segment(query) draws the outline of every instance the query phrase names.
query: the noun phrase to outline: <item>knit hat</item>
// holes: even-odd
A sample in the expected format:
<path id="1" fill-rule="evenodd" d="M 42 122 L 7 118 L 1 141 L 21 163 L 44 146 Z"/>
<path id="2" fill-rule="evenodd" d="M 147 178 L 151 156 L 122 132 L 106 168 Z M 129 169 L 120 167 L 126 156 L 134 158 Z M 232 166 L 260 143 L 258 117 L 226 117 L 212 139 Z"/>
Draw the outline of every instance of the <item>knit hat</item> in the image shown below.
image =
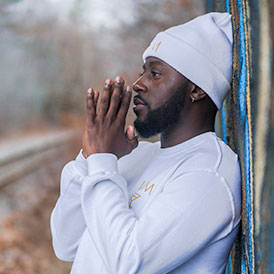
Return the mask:
<path id="1" fill-rule="evenodd" d="M 198 17 L 184 24 L 170 28 L 162 32 L 158 33 L 144 53 L 143 56 L 144 63 L 147 57 L 156 57 L 162 60 L 187 78 L 206 92 L 219 109 L 221 108 L 223 101 L 230 89 L 230 85 L 232 78 L 232 42 L 233 44 L 231 17 L 230 13 L 223 13 L 213 12 Z"/>

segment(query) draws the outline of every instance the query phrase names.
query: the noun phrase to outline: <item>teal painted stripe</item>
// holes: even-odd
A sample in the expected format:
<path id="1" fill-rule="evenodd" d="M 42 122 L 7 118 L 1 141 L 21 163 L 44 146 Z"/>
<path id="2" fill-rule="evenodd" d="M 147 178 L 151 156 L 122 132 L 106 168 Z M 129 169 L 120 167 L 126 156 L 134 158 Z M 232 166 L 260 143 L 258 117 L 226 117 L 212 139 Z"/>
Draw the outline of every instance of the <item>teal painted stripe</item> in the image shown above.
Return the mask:
<path id="1" fill-rule="evenodd" d="M 241 274 L 247 274 L 246 269 L 246 263 L 244 259 L 245 258 L 242 258 L 241 267 Z"/>
<path id="2" fill-rule="evenodd" d="M 212 10 L 212 0 L 207 0 L 207 3 L 206 8 L 208 12 L 211 12 Z"/>
<path id="3" fill-rule="evenodd" d="M 251 196 L 250 173 L 250 161 L 251 163 L 250 154 L 250 148 L 251 148 L 249 132 L 249 126 L 248 119 L 246 111 L 246 98 L 247 80 L 246 53 L 246 43 L 245 38 L 244 19 L 242 1 L 240 0 L 238 2 L 239 25 L 239 29 L 240 43 L 239 48 L 240 66 L 241 72 L 239 86 L 238 94 L 239 98 L 240 116 L 241 120 L 241 126 L 244 130 L 243 133 L 244 137 L 242 140 L 244 141 L 243 146 L 244 150 L 243 152 L 244 170 L 246 194 L 246 213 L 248 229 L 247 233 L 248 235 L 248 257 L 248 265 L 249 273 L 253 274 L 253 256 L 252 243 L 253 237 L 251 232 L 252 228 L 253 221 L 251 213 L 252 206 L 251 203 Z"/>
<path id="4" fill-rule="evenodd" d="M 229 256 L 228 263 L 225 274 L 231 274 L 231 256 Z"/>
<path id="5" fill-rule="evenodd" d="M 272 217 L 270 221 L 270 245 L 269 260 L 270 264 L 268 268 L 269 269 L 269 273 L 274 273 L 274 235 L 273 231 L 274 225 L 274 203 L 273 200 L 270 204 L 270 212 L 272 213 Z M 272 181 L 272 184 L 271 197 L 274 197 L 274 181 Z M 273 158 L 272 156 L 270 159 Z M 273 170 L 272 173 L 273 175 Z"/>
<path id="6" fill-rule="evenodd" d="M 230 12 L 229 0 L 226 0 L 226 11 L 229 12 Z"/>
<path id="7" fill-rule="evenodd" d="M 221 115 L 222 131 L 222 137 L 223 141 L 227 144 L 227 132 L 226 128 L 227 116 L 227 108 L 225 104 L 224 103 L 221 109 Z"/>

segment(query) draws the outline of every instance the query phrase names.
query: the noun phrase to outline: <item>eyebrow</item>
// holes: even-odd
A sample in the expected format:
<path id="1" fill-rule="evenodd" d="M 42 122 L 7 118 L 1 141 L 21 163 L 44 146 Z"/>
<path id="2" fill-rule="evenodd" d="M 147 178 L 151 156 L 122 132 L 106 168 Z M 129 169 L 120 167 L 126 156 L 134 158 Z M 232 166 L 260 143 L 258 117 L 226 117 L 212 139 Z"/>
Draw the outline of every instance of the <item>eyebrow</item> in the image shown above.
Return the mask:
<path id="1" fill-rule="evenodd" d="M 154 65 L 158 65 L 163 66 L 162 62 L 155 60 L 157 61 L 152 61 L 147 64 L 150 66 L 150 67 Z M 144 63 L 143 65 L 143 69 L 145 70 L 146 69 L 146 65 Z"/>

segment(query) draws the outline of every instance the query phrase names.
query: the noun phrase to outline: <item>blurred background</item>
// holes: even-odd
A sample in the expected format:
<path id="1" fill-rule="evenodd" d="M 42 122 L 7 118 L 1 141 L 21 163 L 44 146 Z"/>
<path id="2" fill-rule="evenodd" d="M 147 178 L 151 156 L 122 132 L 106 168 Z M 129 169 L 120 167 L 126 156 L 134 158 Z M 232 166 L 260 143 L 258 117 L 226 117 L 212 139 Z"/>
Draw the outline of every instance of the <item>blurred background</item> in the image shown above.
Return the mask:
<path id="1" fill-rule="evenodd" d="M 122 75 L 128 84 L 132 84 L 142 70 L 142 53 L 155 35 L 160 31 L 174 25 L 183 23 L 206 12 L 205 1 L 201 0 L 115 0 L 109 1 L 89 0 L 0 0 L 0 274 L 69 273 L 70 264 L 62 262 L 55 258 L 51 245 L 49 226 L 50 213 L 59 194 L 59 181 L 61 170 L 65 163 L 74 158 L 81 148 L 81 139 L 85 117 L 85 94 L 88 87 L 93 87 L 100 90 L 107 77 L 114 78 L 117 74 Z M 134 120 L 133 111 L 129 111 L 128 124 Z"/>

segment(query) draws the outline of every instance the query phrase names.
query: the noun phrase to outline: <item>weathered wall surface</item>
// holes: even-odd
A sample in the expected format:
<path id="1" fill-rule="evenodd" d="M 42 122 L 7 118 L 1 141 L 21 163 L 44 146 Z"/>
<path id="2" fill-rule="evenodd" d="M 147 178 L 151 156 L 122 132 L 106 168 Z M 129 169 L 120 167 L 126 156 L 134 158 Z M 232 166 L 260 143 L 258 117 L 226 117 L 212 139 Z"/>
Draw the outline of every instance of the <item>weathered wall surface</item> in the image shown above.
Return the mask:
<path id="1" fill-rule="evenodd" d="M 274 114 L 273 77 L 273 62 L 272 46 L 274 39 L 274 21 L 271 15 L 274 10 L 274 1 L 266 0 L 207 0 L 207 11 L 229 11 L 232 15 L 234 34 L 234 49 L 233 72 L 232 92 L 219 115 L 217 126 L 221 135 L 240 156 L 242 175 L 242 192 L 243 198 L 242 217 L 242 229 L 232 254 L 230 263 L 226 273 L 274 273 L 274 176 L 273 172 L 274 126 Z"/>

